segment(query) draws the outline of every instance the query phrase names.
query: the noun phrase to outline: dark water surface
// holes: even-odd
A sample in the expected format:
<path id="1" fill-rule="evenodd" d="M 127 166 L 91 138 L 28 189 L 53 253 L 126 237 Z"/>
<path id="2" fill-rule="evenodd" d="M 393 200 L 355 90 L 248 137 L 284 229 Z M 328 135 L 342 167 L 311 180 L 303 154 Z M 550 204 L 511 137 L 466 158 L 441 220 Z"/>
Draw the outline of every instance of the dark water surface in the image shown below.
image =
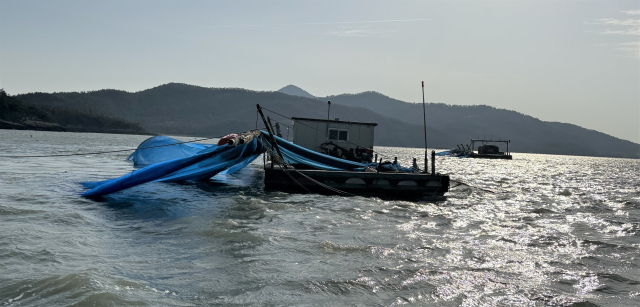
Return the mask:
<path id="1" fill-rule="evenodd" d="M 100 202 L 82 198 L 80 182 L 117 177 L 133 169 L 123 153 L 105 155 L 22 159 L 0 158 L 0 306 L 289 306 L 393 306 L 397 305 L 472 306 L 640 306 L 640 160 L 525 154 L 515 154 L 512 161 L 446 158 L 437 158 L 439 171 L 452 174 L 453 179 L 498 192 L 494 194 L 462 186 L 453 189 L 444 201 L 393 201 L 374 198 L 292 194 L 262 191 L 261 159 L 235 175 L 216 178 L 210 183 L 186 184 L 151 183 L 111 195 Z M 147 136 L 40 132 L 0 130 L 0 155 L 30 155 L 126 149 L 136 147 Z M 384 147 L 376 149 L 395 157 L 408 166 L 412 157 L 422 157 L 422 150 Z"/>

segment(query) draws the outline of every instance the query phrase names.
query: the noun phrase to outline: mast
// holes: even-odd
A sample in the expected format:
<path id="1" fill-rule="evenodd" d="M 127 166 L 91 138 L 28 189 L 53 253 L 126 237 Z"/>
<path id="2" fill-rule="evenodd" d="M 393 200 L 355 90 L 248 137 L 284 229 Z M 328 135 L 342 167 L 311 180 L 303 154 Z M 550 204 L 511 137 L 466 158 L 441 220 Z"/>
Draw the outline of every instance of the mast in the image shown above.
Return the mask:
<path id="1" fill-rule="evenodd" d="M 257 109 L 260 116 L 261 116 L 264 123 L 266 129 L 269 134 L 270 138 L 272 142 L 272 146 L 275 147 L 277 153 L 282 160 L 283 161 L 285 161 L 279 147 L 278 148 L 277 142 L 275 138 L 274 132 L 270 124 L 264 116 L 261 106 L 257 103 Z M 286 164 L 284 166 L 286 169 Z"/>
<path id="2" fill-rule="evenodd" d="M 326 133 L 326 137 L 325 141 L 328 141 L 329 139 L 329 126 L 330 110 L 331 103 L 332 102 L 328 101 L 328 109 L 327 122 Z"/>
<path id="3" fill-rule="evenodd" d="M 425 150 L 425 157 L 424 161 L 425 165 L 424 169 L 426 174 L 428 168 L 428 162 L 427 160 L 428 156 L 427 141 L 426 122 L 426 109 L 425 105 L 424 86 L 424 81 L 422 81 L 422 86 L 423 106 L 423 116 L 424 130 Z"/>

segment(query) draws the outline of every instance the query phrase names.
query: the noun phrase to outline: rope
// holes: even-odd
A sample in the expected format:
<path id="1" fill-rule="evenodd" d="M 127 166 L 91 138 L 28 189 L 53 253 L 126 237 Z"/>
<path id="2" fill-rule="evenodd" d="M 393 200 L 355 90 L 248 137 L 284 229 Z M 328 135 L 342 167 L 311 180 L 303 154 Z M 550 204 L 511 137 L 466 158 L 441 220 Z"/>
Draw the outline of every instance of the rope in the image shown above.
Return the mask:
<path id="1" fill-rule="evenodd" d="M 156 148 L 168 146 L 172 146 L 182 144 L 202 141 L 217 138 L 222 138 L 220 137 L 212 137 L 210 138 L 205 138 L 188 141 L 180 142 L 172 144 L 168 144 L 148 147 L 132 149 L 116 150 L 110 151 L 106 151 L 83 153 L 62 154 L 44 155 L 40 155 L 22 156 L 14 155 L 4 156 L 0 156 L 0 158 L 33 158 L 56 157 L 78 156 L 91 155 L 95 155 L 111 153 L 123 152 Z"/>
<path id="2" fill-rule="evenodd" d="M 257 138 L 265 148 L 273 160 L 274 161 L 280 165 L 287 176 L 293 181 L 301 187 L 308 193 L 312 193 L 305 187 L 299 182 L 288 172 L 287 168 L 292 166 L 287 164 L 287 162 L 282 159 L 277 155 L 274 153 L 270 146 L 266 145 L 264 141 L 263 141 L 261 136 Z"/>
<path id="3" fill-rule="evenodd" d="M 289 125 L 283 123 L 276 120 L 273 120 L 274 122 L 279 123 L 279 124 L 284 126 L 288 128 L 292 128 L 294 127 L 288 126 Z"/>
<path id="4" fill-rule="evenodd" d="M 291 179 L 309 193 L 311 193 L 309 190 L 292 176 L 287 168 L 289 167 L 295 172 L 309 180 L 335 193 L 345 195 L 355 196 L 355 194 L 349 193 L 327 185 L 316 180 L 302 173 L 290 165 L 284 160 L 277 155 L 272 149 L 271 146 L 265 144 L 261 137 L 257 139 L 263 144 L 263 145 L 267 150 L 273 160 L 281 166 L 283 170 L 289 177 Z"/>
<path id="5" fill-rule="evenodd" d="M 442 180 L 444 176 L 440 175 L 439 181 L 439 185 L 440 184 L 436 190 L 431 193 L 431 197 L 437 196 L 435 195 L 439 192 L 438 191 L 442 186 Z"/>
<path id="6" fill-rule="evenodd" d="M 321 186 L 334 192 L 339 194 L 352 196 L 356 196 L 356 195 L 351 193 L 334 188 L 318 181 L 302 173 L 295 169 L 294 170 L 294 171 L 311 181 Z"/>
<path id="7" fill-rule="evenodd" d="M 264 110 L 266 110 L 275 114 L 291 120 L 293 119 L 289 117 L 264 107 L 261 108 Z M 305 124 L 301 122 L 297 122 L 300 124 L 308 127 L 312 129 L 322 133 L 326 135 L 328 135 L 327 132 L 323 131 L 320 130 L 311 126 Z M 374 152 L 379 154 L 381 157 L 385 157 L 392 158 L 391 156 L 388 156 L 379 152 L 374 150 Z M 359 147 L 365 148 L 365 147 L 355 143 L 348 141 L 344 141 L 346 142 Z"/>
<path id="8" fill-rule="evenodd" d="M 274 161 L 282 163 L 286 166 L 291 168 L 294 171 L 300 175 L 317 184 L 320 186 L 332 191 L 338 194 L 349 195 L 355 196 L 355 194 L 353 194 L 343 191 L 320 182 L 302 173 L 287 163 L 274 153 L 272 149 L 268 148 L 270 153 L 270 155 L 274 156 L 274 154 L 276 158 Z M 291 176 L 289 176 L 289 177 L 302 186 L 300 183 Z M 304 189 L 308 191 L 304 186 L 303 187 Z M 287 170 L 284 171 L 287 172 Z"/>

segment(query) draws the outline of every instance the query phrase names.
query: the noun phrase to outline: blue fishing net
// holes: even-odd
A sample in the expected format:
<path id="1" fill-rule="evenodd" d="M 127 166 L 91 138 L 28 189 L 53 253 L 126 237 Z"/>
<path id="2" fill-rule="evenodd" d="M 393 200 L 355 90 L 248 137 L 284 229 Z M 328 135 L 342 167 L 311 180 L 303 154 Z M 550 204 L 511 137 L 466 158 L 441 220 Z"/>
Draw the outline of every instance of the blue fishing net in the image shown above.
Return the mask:
<path id="1" fill-rule="evenodd" d="M 277 144 L 280 149 L 284 159 L 287 163 L 296 166 L 303 166 L 307 168 L 323 170 L 344 171 L 362 171 L 368 166 L 377 166 L 377 163 L 373 163 L 367 164 L 350 161 L 330 156 L 317 152 L 308 149 L 297 145 L 276 136 L 275 137 Z M 263 135 L 262 140 L 275 152 L 276 150 L 269 140 L 269 136 L 268 132 L 262 131 Z"/>
<path id="2" fill-rule="evenodd" d="M 217 146 L 212 144 L 184 143 L 167 136 L 155 136 L 146 140 L 139 145 L 137 150 L 128 157 L 127 160 L 133 161 L 136 166 L 145 166 L 149 165 L 174 159 L 183 158 L 192 156 L 205 149 Z"/>
<path id="3" fill-rule="evenodd" d="M 206 180 L 220 173 L 231 174 L 248 165 L 264 152 L 268 148 L 273 152 L 277 152 L 268 133 L 263 131 L 252 131 L 239 137 L 243 142 L 239 145 L 224 145 L 220 146 L 208 144 L 184 143 L 166 136 L 157 136 L 146 140 L 140 144 L 137 150 L 128 157 L 137 166 L 145 166 L 139 169 L 118 178 L 97 182 L 87 182 L 82 184 L 90 190 L 81 195 L 88 197 L 94 197 L 106 195 L 112 193 L 151 181 L 172 182 Z M 360 163 L 333 157 L 304 148 L 276 136 L 275 139 L 285 161 L 294 167 L 333 171 L 363 171 L 368 167 L 378 168 L 378 163 Z M 398 164 L 381 165 L 383 171 L 406 172 L 415 172 L 416 170 L 402 167 Z"/>
<path id="4" fill-rule="evenodd" d="M 247 165 L 263 153 L 264 149 L 255 137 L 244 144 L 236 146 L 224 145 L 220 146 L 212 145 L 204 145 L 189 143 L 145 149 L 151 144 L 172 144 L 179 143 L 178 141 L 167 137 L 154 137 L 142 143 L 136 151 L 128 158 L 138 164 L 155 162 L 152 164 L 115 179 L 98 182 L 84 183 L 84 187 L 92 188 L 81 195 L 88 197 L 96 197 L 109 194 L 141 184 L 152 181 L 172 182 L 202 180 L 208 179 L 223 171 L 236 171 Z M 199 145 L 203 148 L 195 152 Z"/>

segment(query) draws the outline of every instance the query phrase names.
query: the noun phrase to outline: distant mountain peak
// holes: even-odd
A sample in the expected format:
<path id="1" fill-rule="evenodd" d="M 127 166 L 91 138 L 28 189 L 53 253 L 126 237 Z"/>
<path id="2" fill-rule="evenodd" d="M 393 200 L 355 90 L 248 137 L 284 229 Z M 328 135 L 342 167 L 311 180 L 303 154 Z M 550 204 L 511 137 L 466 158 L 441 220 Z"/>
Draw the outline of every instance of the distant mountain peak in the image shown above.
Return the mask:
<path id="1" fill-rule="evenodd" d="M 278 90 L 278 92 L 280 92 L 286 94 L 295 96 L 299 96 L 309 98 L 317 98 L 306 91 L 294 85 L 290 84 Z"/>

